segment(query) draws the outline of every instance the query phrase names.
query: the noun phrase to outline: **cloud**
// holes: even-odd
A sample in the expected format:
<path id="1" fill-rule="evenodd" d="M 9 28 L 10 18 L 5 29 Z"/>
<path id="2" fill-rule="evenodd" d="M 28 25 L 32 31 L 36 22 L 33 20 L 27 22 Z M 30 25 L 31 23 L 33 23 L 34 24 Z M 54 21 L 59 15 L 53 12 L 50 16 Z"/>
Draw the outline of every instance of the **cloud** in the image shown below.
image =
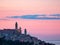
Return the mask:
<path id="1" fill-rule="evenodd" d="M 7 20 L 9 19 L 4 19 L 0 18 L 0 20 Z"/>
<path id="2" fill-rule="evenodd" d="M 50 16 L 60 16 L 60 14 L 53 14 Z"/>
<path id="3" fill-rule="evenodd" d="M 9 16 L 6 18 L 13 18 L 18 19 L 16 18 L 23 19 L 33 19 L 44 20 L 60 20 L 60 14 L 53 14 L 51 15 L 28 15 L 16 16 Z"/>

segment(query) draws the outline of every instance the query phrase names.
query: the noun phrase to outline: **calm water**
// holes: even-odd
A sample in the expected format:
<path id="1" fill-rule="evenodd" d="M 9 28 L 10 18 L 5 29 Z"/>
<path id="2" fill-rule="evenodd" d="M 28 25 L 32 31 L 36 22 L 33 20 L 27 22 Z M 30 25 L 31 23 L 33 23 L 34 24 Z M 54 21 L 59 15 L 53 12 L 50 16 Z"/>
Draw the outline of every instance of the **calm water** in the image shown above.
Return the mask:
<path id="1" fill-rule="evenodd" d="M 45 42 L 53 43 L 57 45 L 60 45 L 60 41 L 47 41 Z"/>

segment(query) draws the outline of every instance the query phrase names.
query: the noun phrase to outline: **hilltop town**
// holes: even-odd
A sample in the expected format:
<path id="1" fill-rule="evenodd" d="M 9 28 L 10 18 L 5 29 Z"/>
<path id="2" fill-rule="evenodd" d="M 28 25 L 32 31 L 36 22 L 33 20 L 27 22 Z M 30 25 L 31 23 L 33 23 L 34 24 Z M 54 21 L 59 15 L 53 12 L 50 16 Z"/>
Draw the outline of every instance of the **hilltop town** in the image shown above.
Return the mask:
<path id="1" fill-rule="evenodd" d="M 35 37 L 32 37 L 32 36 L 27 34 L 27 29 L 24 29 L 24 33 L 22 33 L 22 30 L 21 27 L 18 29 L 18 23 L 17 22 L 15 23 L 15 29 L 3 29 L 3 30 L 0 30 L 0 45 L 6 45 L 6 42 L 12 41 L 8 44 L 7 45 L 11 44 L 10 45 L 17 45 L 18 44 L 18 45 L 56 45 L 51 43 L 46 43 L 45 41 L 43 41 Z M 6 42 L 3 41 L 4 39 Z M 15 42 L 14 44 L 11 43 Z M 3 43 L 1 43 L 3 41 Z M 18 43 L 18 42 L 20 42 Z M 15 44 L 15 43 L 17 43 Z M 17 42 L 16 42 L 17 41 Z M 29 43 L 29 44 L 28 44 Z"/>

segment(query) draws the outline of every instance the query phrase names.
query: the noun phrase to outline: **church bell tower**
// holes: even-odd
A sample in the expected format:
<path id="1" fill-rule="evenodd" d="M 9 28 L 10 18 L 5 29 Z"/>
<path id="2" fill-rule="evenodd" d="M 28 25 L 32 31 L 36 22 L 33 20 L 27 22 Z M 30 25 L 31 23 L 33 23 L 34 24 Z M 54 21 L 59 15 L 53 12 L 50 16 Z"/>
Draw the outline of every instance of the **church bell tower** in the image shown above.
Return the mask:
<path id="1" fill-rule="evenodd" d="M 15 25 L 15 29 L 18 29 L 18 23 L 16 21 Z"/>
<path id="2" fill-rule="evenodd" d="M 21 27 L 20 26 L 19 31 L 21 35 L 22 33 Z"/>
<path id="3" fill-rule="evenodd" d="M 27 31 L 28 30 L 24 29 L 24 34 L 27 35 Z"/>

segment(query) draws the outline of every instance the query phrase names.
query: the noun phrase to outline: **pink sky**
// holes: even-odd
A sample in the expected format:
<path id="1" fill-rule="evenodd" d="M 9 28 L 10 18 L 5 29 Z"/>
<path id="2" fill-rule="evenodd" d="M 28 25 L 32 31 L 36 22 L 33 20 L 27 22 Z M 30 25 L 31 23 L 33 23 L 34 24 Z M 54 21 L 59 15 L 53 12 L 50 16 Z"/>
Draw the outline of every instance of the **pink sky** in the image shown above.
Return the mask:
<path id="1" fill-rule="evenodd" d="M 60 33 L 60 20 L 32 20 L 18 19 L 12 19 L 4 20 L 6 16 L 17 16 L 24 15 L 28 14 L 26 15 L 31 14 L 47 14 L 45 15 L 54 14 L 60 14 L 60 0 L 0 0 L 0 29 L 7 28 L 14 28 L 14 23 L 17 21 L 20 27 L 21 26 L 24 30 L 24 28 L 28 28 L 27 29 L 30 34 L 37 35 L 59 35 Z"/>

